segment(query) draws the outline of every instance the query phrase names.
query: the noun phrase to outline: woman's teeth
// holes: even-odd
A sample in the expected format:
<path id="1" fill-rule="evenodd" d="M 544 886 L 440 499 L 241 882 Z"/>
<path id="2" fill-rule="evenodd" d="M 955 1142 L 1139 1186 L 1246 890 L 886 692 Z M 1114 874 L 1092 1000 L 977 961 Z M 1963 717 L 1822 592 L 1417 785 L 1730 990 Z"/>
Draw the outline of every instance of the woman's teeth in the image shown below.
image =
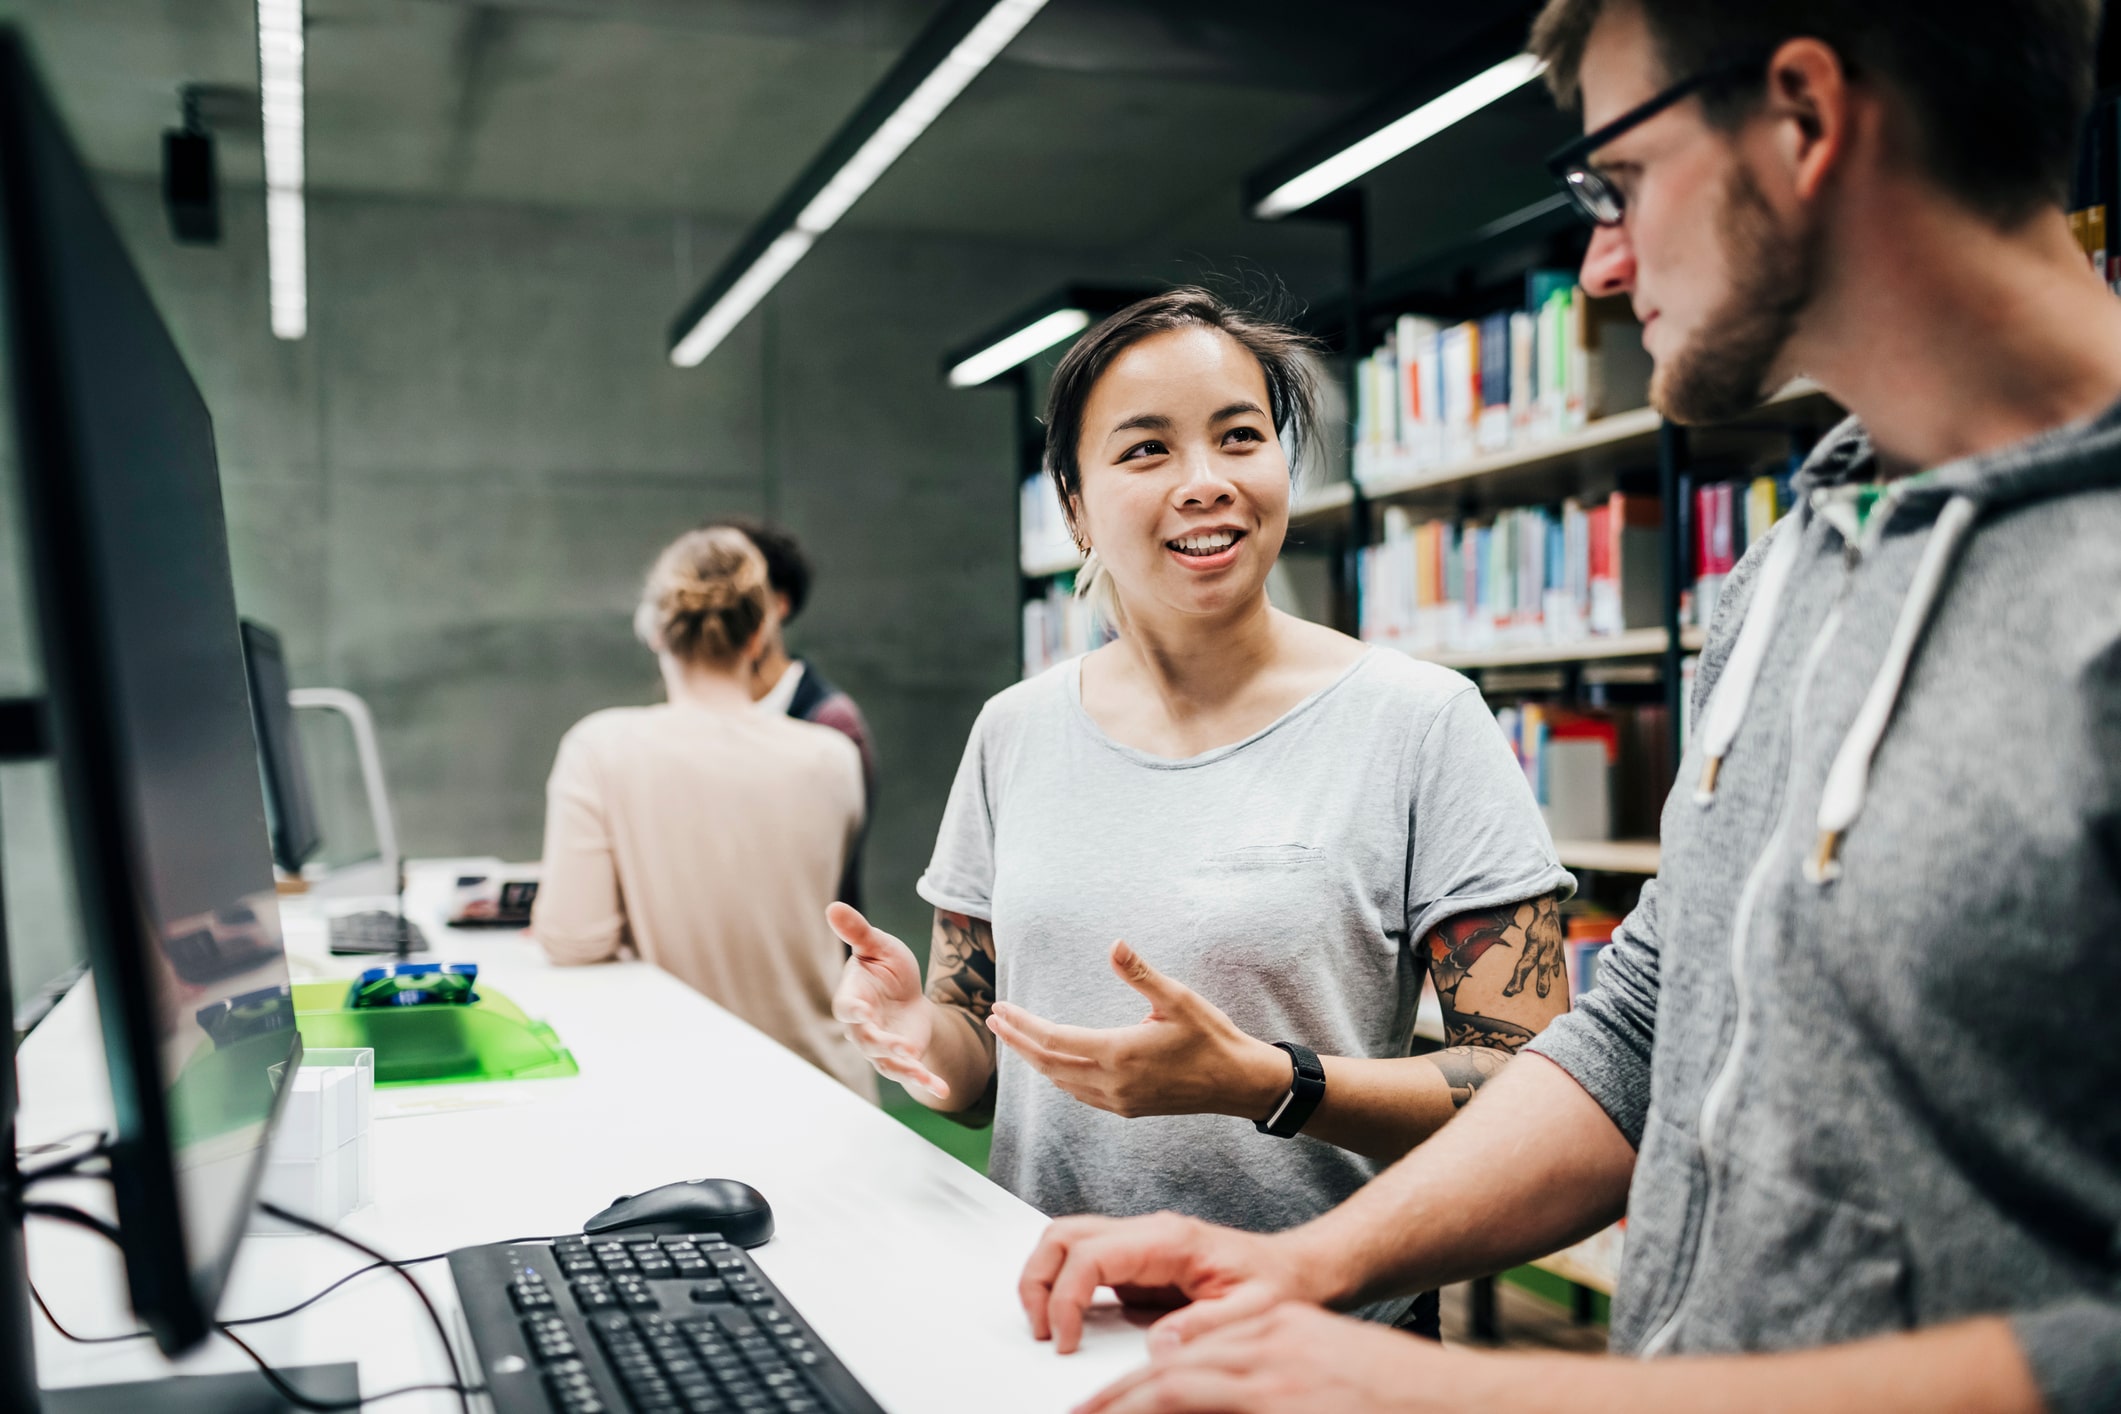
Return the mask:
<path id="1" fill-rule="evenodd" d="M 1231 547 L 1239 537 L 1235 532 L 1222 531 L 1214 533 L 1190 536 L 1167 542 L 1168 547 L 1183 554 L 1207 556 L 1219 553 Z"/>

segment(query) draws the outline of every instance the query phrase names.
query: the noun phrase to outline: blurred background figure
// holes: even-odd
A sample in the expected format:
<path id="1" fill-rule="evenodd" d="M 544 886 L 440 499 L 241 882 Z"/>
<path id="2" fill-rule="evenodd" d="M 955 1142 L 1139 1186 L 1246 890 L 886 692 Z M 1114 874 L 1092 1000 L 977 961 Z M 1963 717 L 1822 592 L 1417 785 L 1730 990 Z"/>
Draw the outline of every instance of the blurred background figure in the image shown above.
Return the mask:
<path id="1" fill-rule="evenodd" d="M 875 807 L 876 766 L 867 723 L 853 698 L 825 677 L 810 660 L 789 654 L 784 631 L 808 602 L 813 576 L 811 562 L 796 537 L 786 528 L 753 516 L 726 516 L 709 521 L 706 528 L 733 527 L 749 538 L 766 562 L 771 606 L 764 647 L 752 669 L 751 690 L 761 709 L 833 728 L 848 737 L 860 752 L 864 789 L 864 829 L 850 850 L 837 898 L 857 908 L 862 906 L 861 879 L 862 843 Z"/>
<path id="2" fill-rule="evenodd" d="M 863 822 L 859 752 L 835 731 L 756 709 L 752 685 L 777 621 L 766 561 L 751 540 L 734 528 L 718 527 L 688 532 L 664 550 L 650 571 L 634 621 L 637 636 L 656 656 L 669 700 L 658 706 L 610 708 L 590 714 L 564 736 L 549 780 L 542 881 L 531 930 L 556 964 L 587 964 L 615 958 L 627 949 L 666 969 L 869 1099 L 877 1096 L 873 1073 L 828 1014 L 842 953 L 823 921 Z"/>

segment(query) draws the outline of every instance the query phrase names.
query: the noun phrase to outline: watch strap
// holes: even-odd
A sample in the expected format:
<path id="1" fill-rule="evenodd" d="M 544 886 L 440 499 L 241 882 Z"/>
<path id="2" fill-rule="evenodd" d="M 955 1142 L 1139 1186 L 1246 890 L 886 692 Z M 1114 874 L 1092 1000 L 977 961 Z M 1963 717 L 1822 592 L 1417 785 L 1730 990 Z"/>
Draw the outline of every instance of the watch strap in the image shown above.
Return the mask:
<path id="1" fill-rule="evenodd" d="M 1290 1056 L 1293 1071 L 1291 1087 L 1265 1120 L 1255 1121 L 1257 1132 L 1279 1138 L 1293 1138 L 1301 1131 L 1321 1102 L 1325 1093 L 1325 1073 L 1317 1055 L 1308 1048 L 1292 1042 L 1275 1042 L 1276 1046 Z"/>

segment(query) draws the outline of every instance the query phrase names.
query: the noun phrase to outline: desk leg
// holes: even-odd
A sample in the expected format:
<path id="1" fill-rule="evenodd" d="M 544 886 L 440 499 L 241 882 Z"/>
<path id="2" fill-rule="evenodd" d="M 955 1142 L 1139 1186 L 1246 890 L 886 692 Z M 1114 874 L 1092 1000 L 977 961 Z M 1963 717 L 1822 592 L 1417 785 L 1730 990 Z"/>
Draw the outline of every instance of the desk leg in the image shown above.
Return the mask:
<path id="1" fill-rule="evenodd" d="M 1469 1331 L 1474 1340 L 1486 1343 L 1493 1343 L 1499 1340 L 1495 1277 L 1480 1277 L 1469 1284 Z"/>

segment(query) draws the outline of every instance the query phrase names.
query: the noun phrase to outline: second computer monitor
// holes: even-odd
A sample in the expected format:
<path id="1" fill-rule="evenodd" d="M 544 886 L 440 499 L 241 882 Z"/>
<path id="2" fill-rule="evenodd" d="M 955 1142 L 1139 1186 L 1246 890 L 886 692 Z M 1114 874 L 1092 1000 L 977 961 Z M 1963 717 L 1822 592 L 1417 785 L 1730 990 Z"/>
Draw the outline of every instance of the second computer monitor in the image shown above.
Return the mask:
<path id="1" fill-rule="evenodd" d="M 322 844 L 309 779 L 298 740 L 285 661 L 278 635 L 263 625 L 247 619 L 240 625 L 252 713 L 259 744 L 259 758 L 274 860 L 285 871 L 295 875 Z"/>

